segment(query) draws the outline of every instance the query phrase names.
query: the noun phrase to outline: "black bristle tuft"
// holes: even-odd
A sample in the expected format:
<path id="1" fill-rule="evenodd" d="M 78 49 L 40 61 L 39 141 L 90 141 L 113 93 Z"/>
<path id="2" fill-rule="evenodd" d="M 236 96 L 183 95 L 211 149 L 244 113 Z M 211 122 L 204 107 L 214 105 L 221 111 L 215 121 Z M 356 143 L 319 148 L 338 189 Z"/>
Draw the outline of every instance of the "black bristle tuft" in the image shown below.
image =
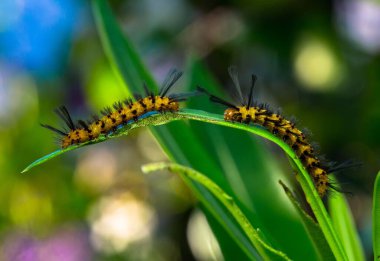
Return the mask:
<path id="1" fill-rule="evenodd" d="M 113 105 L 113 107 L 115 110 L 119 110 L 123 108 L 123 106 L 122 102 L 118 101 L 119 102 L 115 102 Z"/>
<path id="2" fill-rule="evenodd" d="M 289 120 L 294 126 L 298 124 L 298 119 L 293 115 L 292 114 L 289 118 Z"/>
<path id="3" fill-rule="evenodd" d="M 95 114 L 91 116 L 94 122 L 95 120 L 95 122 L 99 121 L 99 116 Z M 91 120 L 89 120 L 88 123 L 91 124 Z"/>
<path id="4" fill-rule="evenodd" d="M 103 114 L 105 116 L 110 115 L 112 113 L 112 109 L 109 107 L 105 107 L 102 111 L 101 109 L 101 114 Z"/>
<path id="5" fill-rule="evenodd" d="M 127 99 L 123 101 L 124 104 L 128 106 L 132 105 L 133 103 L 132 99 Z"/>
<path id="6" fill-rule="evenodd" d="M 197 91 L 202 92 L 206 94 L 210 97 L 210 101 L 227 106 L 228 107 L 237 108 L 237 106 L 232 104 L 232 103 L 226 101 L 210 93 L 206 90 L 203 88 L 199 86 L 197 86 Z"/>
<path id="7" fill-rule="evenodd" d="M 63 131 L 49 125 L 44 124 L 40 124 L 41 126 L 50 130 L 60 135 L 65 136 L 68 134 L 64 132 Z"/>
<path id="8" fill-rule="evenodd" d="M 165 79 L 161 87 L 159 92 L 159 96 L 163 97 L 168 93 L 170 89 L 175 83 L 182 75 L 182 72 L 175 70 L 177 69 L 172 69 L 168 74 Z"/>
<path id="9" fill-rule="evenodd" d="M 327 169 L 327 173 L 339 172 L 340 171 L 345 169 L 359 167 L 363 165 L 361 162 L 357 162 L 353 160 L 348 160 L 343 162 L 339 164 L 338 164 L 334 162 L 330 164 Z"/>
<path id="10" fill-rule="evenodd" d="M 205 92 L 202 92 L 197 89 L 197 90 L 191 92 L 176 94 L 172 94 L 168 96 L 170 100 L 179 102 L 180 101 L 184 101 L 191 97 L 202 95 Z"/>
<path id="11" fill-rule="evenodd" d="M 311 142 L 310 143 L 311 147 L 313 148 L 316 154 L 318 154 L 320 150 L 320 146 L 317 142 L 313 141 Z"/>
<path id="12" fill-rule="evenodd" d="M 282 108 L 279 108 L 275 109 L 274 113 L 278 115 L 283 115 Z"/>
<path id="13" fill-rule="evenodd" d="M 142 95 L 138 94 L 139 93 L 134 93 L 133 96 L 135 100 L 139 100 L 142 99 Z"/>
<path id="14" fill-rule="evenodd" d="M 243 105 L 245 103 L 243 97 L 239 81 L 238 76 L 238 74 L 236 66 L 231 66 L 228 68 L 228 72 L 238 93 L 239 97 L 239 103 Z"/>
<path id="15" fill-rule="evenodd" d="M 152 91 L 150 90 L 149 89 L 145 81 L 143 84 L 143 87 L 146 97 L 153 97 L 153 95 L 154 95 Z"/>
<path id="16" fill-rule="evenodd" d="M 253 92 L 254 88 L 257 78 L 257 76 L 253 74 L 252 73 L 252 78 L 250 91 L 249 93 L 248 100 L 246 108 L 248 109 L 249 107 L 253 106 L 254 102 L 253 97 Z"/>
<path id="17" fill-rule="evenodd" d="M 304 126 L 301 130 L 302 133 L 308 138 L 312 137 L 313 135 L 310 129 L 309 129 L 305 127 Z"/>
<path id="18" fill-rule="evenodd" d="M 338 183 L 334 183 L 334 182 L 330 180 L 327 185 L 330 189 L 330 191 L 334 191 L 348 195 L 352 196 L 353 194 L 352 192 L 348 191 L 345 190 L 341 188 L 341 187 Z"/>
<path id="19" fill-rule="evenodd" d="M 76 128 L 68 111 L 66 107 L 64 106 L 60 106 L 60 107 L 54 110 L 57 115 L 62 119 L 69 128 L 69 129 L 74 130 Z"/>
<path id="20" fill-rule="evenodd" d="M 78 120 L 78 124 L 84 128 L 84 129 L 88 130 L 88 125 L 85 121 L 81 120 Z"/>

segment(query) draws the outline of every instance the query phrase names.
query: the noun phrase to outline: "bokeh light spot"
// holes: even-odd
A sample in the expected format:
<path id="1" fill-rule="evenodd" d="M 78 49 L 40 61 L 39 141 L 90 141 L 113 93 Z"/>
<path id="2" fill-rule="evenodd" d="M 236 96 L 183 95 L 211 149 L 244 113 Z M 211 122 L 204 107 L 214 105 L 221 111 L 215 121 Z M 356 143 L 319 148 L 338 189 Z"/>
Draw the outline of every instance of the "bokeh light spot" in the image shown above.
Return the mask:
<path id="1" fill-rule="evenodd" d="M 223 256 L 219 245 L 208 223 L 206 218 L 203 213 L 199 211 L 195 211 L 192 215 L 189 221 L 187 231 L 187 236 L 191 250 L 195 257 L 199 260 L 223 260 Z"/>
<path id="2" fill-rule="evenodd" d="M 103 108 L 117 101 L 122 101 L 129 97 L 127 90 L 121 83 L 118 79 L 115 73 L 108 65 L 101 64 L 96 66 L 86 87 L 87 96 L 94 107 L 93 110 L 98 110 L 99 108 Z"/>
<path id="3" fill-rule="evenodd" d="M 90 193 L 96 193 L 100 192 L 105 191 L 112 185 L 115 179 L 117 170 L 117 163 L 112 153 L 105 149 L 95 149 L 87 151 L 80 159 L 79 163 L 76 169 L 74 178 L 77 185 L 83 190 Z"/>
<path id="4" fill-rule="evenodd" d="M 380 32 L 379 28 L 380 24 L 380 2 L 376 0 L 363 0 L 359 1 L 351 0 L 346 1 L 336 1 L 337 23 L 338 28 L 346 35 L 368 52 L 373 53 L 379 52 L 380 48 Z"/>
<path id="5" fill-rule="evenodd" d="M 149 237 L 155 227 L 156 219 L 153 209 L 144 202 L 137 199 L 129 193 L 123 193 L 103 198 L 98 202 L 94 206 L 90 212 L 91 239 L 95 248 L 102 252 L 109 254 L 121 252 L 125 250 L 132 243 Z"/>
<path id="6" fill-rule="evenodd" d="M 9 207 L 10 217 L 14 223 L 18 226 L 23 227 L 33 228 L 42 231 L 44 230 L 41 228 L 47 228 L 47 226 L 51 221 L 53 217 L 53 209 L 51 200 L 46 196 L 41 195 L 41 193 L 32 187 L 26 184 L 22 183 L 17 183 L 14 187 L 11 193 L 10 203 Z"/>
<path id="7" fill-rule="evenodd" d="M 334 89 L 341 78 L 340 66 L 336 56 L 335 55 L 328 45 L 317 39 L 309 39 L 301 44 L 296 54 L 294 64 L 296 76 L 303 85 L 307 88 L 313 90 L 325 91 L 327 90 Z"/>
<path id="8" fill-rule="evenodd" d="M 21 123 L 24 129 L 29 125 L 34 124 L 38 113 L 38 98 L 36 86 L 34 80 L 28 74 L 15 73 L 8 71 L 0 65 L 0 130 L 9 128 Z"/>
<path id="9" fill-rule="evenodd" d="M 150 161 L 163 161 L 167 159 L 165 155 L 157 142 L 154 138 L 152 134 L 147 130 L 141 130 L 138 137 L 137 144 L 138 147 L 141 151 L 142 155 L 143 155 Z"/>

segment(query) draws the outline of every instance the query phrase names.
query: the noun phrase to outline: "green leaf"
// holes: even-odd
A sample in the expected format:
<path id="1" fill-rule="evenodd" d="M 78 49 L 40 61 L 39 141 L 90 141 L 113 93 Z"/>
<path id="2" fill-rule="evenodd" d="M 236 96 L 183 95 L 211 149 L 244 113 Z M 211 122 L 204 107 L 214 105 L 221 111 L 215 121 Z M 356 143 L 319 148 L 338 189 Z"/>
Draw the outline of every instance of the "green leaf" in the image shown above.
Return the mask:
<path id="1" fill-rule="evenodd" d="M 184 122 L 175 122 L 168 125 L 152 129 L 155 136 L 170 158 L 176 162 L 190 166 L 204 173 L 227 192 L 232 195 L 239 193 L 239 199 L 253 201 L 250 186 L 256 182 L 247 182 L 247 176 L 239 175 L 232 175 L 219 164 L 230 157 L 225 154 L 223 159 L 216 155 L 208 153 L 209 143 L 201 142 L 198 136 Z M 141 91 L 143 80 L 153 90 L 157 90 L 157 85 L 140 59 L 128 39 L 124 38 L 106 0 L 93 0 L 93 9 L 100 36 L 107 55 L 110 59 L 111 65 L 119 77 L 126 84 L 130 92 Z M 345 254 L 329 221 L 327 213 L 313 186 L 312 182 L 300 162 L 295 160 L 301 174 L 299 179 L 314 212 L 337 259 L 344 260 Z M 238 245 L 245 246 L 241 249 L 247 253 L 247 243 L 234 222 L 230 222 L 227 228 Z M 250 221 L 254 224 L 260 224 L 256 209 L 249 205 L 242 204 L 249 212 Z M 147 125 L 155 125 L 165 121 L 163 115 L 153 116 L 148 118 L 153 120 L 152 124 L 147 121 Z M 198 184 L 193 184 L 199 193 L 203 193 L 205 197 L 209 196 L 207 191 Z M 240 168 L 239 156 L 235 153 L 230 155 L 235 158 L 230 162 Z M 208 122 L 207 117 L 194 117 L 188 115 L 183 117 L 201 121 Z M 239 184 L 243 183 L 247 197 L 239 192 Z M 236 139 L 236 145 L 247 145 L 244 139 Z M 213 136 L 222 140 L 227 130 Z M 219 116 L 218 120 L 210 122 L 221 125 L 230 126 L 222 124 L 223 120 Z M 62 153 L 58 152 L 50 157 L 45 158 L 44 162 Z M 269 237 L 271 243 L 275 246 L 278 239 L 273 240 Z M 290 149 L 285 143 L 284 147 L 279 144 L 284 150 Z M 246 160 L 247 165 L 252 169 L 250 164 L 252 161 Z M 266 202 L 268 197 L 264 196 L 262 202 Z M 216 210 L 218 202 L 213 200 Z M 282 206 L 273 204 L 274 209 Z M 257 177 L 249 175 L 252 181 Z M 291 158 L 296 158 L 294 154 L 289 154 Z M 181 118 L 172 118 L 168 121 L 176 120 Z M 254 162 L 262 163 L 256 158 Z M 40 160 L 33 166 L 40 164 Z M 231 175 L 225 177 L 224 173 Z M 227 147 L 223 150 L 228 152 Z M 232 189 L 230 184 L 234 186 Z"/>
<path id="2" fill-rule="evenodd" d="M 238 204 L 247 211 L 250 221 L 257 227 L 261 227 L 271 244 L 289 252 L 291 256 L 300 259 L 310 258 L 310 252 L 313 251 L 311 244 L 306 239 L 306 234 L 302 226 L 291 211 L 290 204 L 284 202 L 273 179 L 282 172 L 273 161 L 269 163 L 266 159 L 269 155 L 260 143 L 244 132 L 238 135 L 231 129 L 205 125 L 193 128 L 195 123 L 174 122 L 166 126 L 151 128 L 153 134 L 169 157 L 178 163 L 193 167 L 206 175 L 220 186 L 228 193 L 232 195 L 237 195 Z M 130 93 L 142 91 L 142 81 L 146 82 L 151 90 L 157 90 L 157 86 L 146 68 L 138 56 L 129 39 L 123 36 L 120 30 L 107 2 L 103 0 L 93 0 L 93 8 L 100 36 L 107 56 L 120 79 L 123 79 L 129 89 Z M 190 72 L 196 72 L 197 77 L 191 77 L 191 89 L 203 82 L 197 82 L 198 77 L 203 75 L 204 70 L 198 70 L 197 66 Z M 294 240 L 302 242 L 301 249 L 286 238 L 291 232 Z M 241 145 L 245 147 L 245 157 L 238 157 Z M 217 239 L 231 242 L 227 237 Z M 272 201 L 268 207 L 267 201 L 269 197 Z M 232 223 L 230 229 L 235 231 Z M 254 171 L 251 163 L 254 162 Z M 228 138 L 228 143 L 223 141 Z M 260 225 L 265 222 L 265 227 Z M 261 182 L 266 185 L 262 187 Z"/>
<path id="3" fill-rule="evenodd" d="M 329 211 L 331 216 L 332 221 L 335 228 L 346 251 L 349 260 L 365 260 L 365 256 L 359 237 L 357 233 L 352 215 L 350 209 L 346 200 L 343 194 L 336 192 L 328 198 Z M 333 177 L 330 177 L 335 184 Z"/>
<path id="4" fill-rule="evenodd" d="M 35 167 L 44 163 L 62 154 L 88 145 L 94 144 L 105 141 L 109 139 L 117 137 L 121 135 L 127 135 L 129 127 L 132 127 L 132 125 L 127 125 L 121 129 L 116 133 L 116 132 L 112 133 L 109 135 L 101 135 L 96 139 L 90 141 L 75 145 L 72 145 L 64 149 L 60 149 L 53 152 L 43 157 L 36 160 L 29 165 L 23 170 L 22 169 L 21 173 L 24 173 L 30 170 Z"/>
<path id="5" fill-rule="evenodd" d="M 145 118 L 136 123 L 132 123 L 125 127 L 128 131 L 133 128 L 151 125 L 159 125 L 167 123 L 171 121 L 183 119 L 189 119 L 225 126 L 243 130 L 256 134 L 269 140 L 275 143 L 282 148 L 293 161 L 298 170 L 301 175 L 296 175 L 305 193 L 306 198 L 311 207 L 322 230 L 335 256 L 339 260 L 347 260 L 346 254 L 332 225 L 330 219 L 324 206 L 309 175 L 304 168 L 301 161 L 297 157 L 294 151 L 282 140 L 260 126 L 252 125 L 247 125 L 239 123 L 225 122 L 222 115 L 217 115 L 197 110 L 183 109 L 177 113 L 155 114 Z M 105 138 L 113 138 L 122 135 L 123 132 Z M 37 163 L 39 162 L 30 164 L 34 167 L 42 163 Z M 48 159 L 50 159 L 60 154 L 54 154 Z"/>
<path id="6" fill-rule="evenodd" d="M 232 128 L 226 128 L 210 124 L 192 121 L 189 126 L 203 144 L 207 144 L 205 148 L 209 154 L 214 156 L 213 159 L 222 167 L 224 176 L 230 185 L 237 203 L 245 212 L 254 227 L 260 227 L 261 232 L 272 245 L 286 253 L 292 258 L 302 260 L 307 259 L 312 260 L 317 257 L 312 244 L 308 239 L 307 233 L 291 203 L 287 201 L 280 189 L 277 180 L 281 179 L 285 180 L 294 178 L 288 175 L 288 170 L 282 167 L 281 161 L 282 157 L 277 153 L 273 153 L 271 145 L 262 139 L 247 132 L 237 131 Z M 213 93 L 220 93 L 222 89 L 213 76 L 200 61 L 193 57 L 189 60 L 186 72 L 190 73 L 187 91 L 190 90 L 199 85 Z M 209 101 L 209 97 L 205 96 L 187 100 L 187 108 L 200 108 L 207 111 L 223 112 L 223 107 Z M 296 245 L 292 241 L 301 242 L 301 245 Z M 289 233 L 293 237 L 289 241 Z M 202 170 L 205 175 L 209 173 Z M 267 204 L 269 198 L 271 203 Z"/>
<path id="7" fill-rule="evenodd" d="M 317 220 L 326 239 L 329 244 L 332 251 L 334 255 L 337 260 L 347 260 L 347 255 L 335 230 L 332 224 L 331 220 L 323 203 L 319 196 L 317 191 L 310 176 L 305 169 L 301 161 L 289 146 L 290 151 L 283 148 L 287 155 L 289 159 L 291 165 L 296 173 L 296 177 L 302 188 L 305 194 L 306 199 L 312 210 Z M 277 145 L 281 147 L 281 143 Z"/>
<path id="8" fill-rule="evenodd" d="M 163 114 L 154 114 L 147 117 L 143 118 L 137 122 L 132 121 L 128 124 L 118 130 L 118 131 L 106 136 L 101 136 L 97 139 L 90 142 L 84 143 L 79 145 L 71 146 L 63 150 L 59 150 L 48 155 L 42 158 L 37 160 L 28 166 L 23 172 L 30 170 L 30 169 L 39 165 L 64 153 L 72 150 L 77 149 L 90 144 L 101 142 L 118 137 L 122 135 L 128 135 L 130 131 L 136 128 L 147 126 L 157 125 L 161 125 L 166 123 L 170 121 L 182 119 L 184 116 L 180 113 L 176 114 L 170 113 Z M 213 216 L 219 216 L 227 226 L 225 229 L 229 232 L 231 236 L 239 246 L 247 255 L 247 256 L 252 258 L 253 248 L 248 247 L 248 241 L 239 230 L 234 223 L 230 218 L 225 216 L 223 209 L 222 210 L 216 200 L 211 198 L 209 194 L 204 188 L 198 188 L 193 185 L 193 189 L 195 189 L 198 194 L 202 195 L 206 200 L 212 207 L 216 212 Z M 219 116 L 221 122 L 223 119 Z"/>
<path id="9" fill-rule="evenodd" d="M 148 87 L 153 91 L 157 91 L 157 85 L 148 71 L 136 53 L 130 40 L 124 37 L 117 23 L 107 2 L 103 0 L 93 0 L 93 9 L 98 29 L 106 54 L 117 74 L 126 83 L 130 93 L 139 92 L 143 91 L 142 82 L 146 82 Z M 155 127 L 150 129 L 157 140 L 170 159 L 179 163 L 194 167 L 205 172 L 218 184 L 226 191 L 231 192 L 231 188 L 223 177 L 223 173 L 219 166 L 213 160 L 213 155 L 208 154 L 204 145 L 196 138 L 191 130 L 185 122 L 174 122 L 166 126 Z M 235 242 L 239 245 L 247 255 L 248 241 L 244 238 L 234 222 L 230 222 L 227 229 Z M 204 193 L 204 197 L 209 197 L 209 193 L 203 188 L 199 187 L 197 192 Z M 209 204 L 216 204 L 215 208 L 219 203 L 214 200 Z M 198 184 L 194 184 L 196 189 Z M 223 215 L 222 211 L 219 215 Z M 231 240 L 227 238 L 223 240 Z M 240 251 L 237 247 L 236 251 Z M 231 245 L 234 245 L 232 241 Z"/>
<path id="10" fill-rule="evenodd" d="M 222 115 L 217 115 L 197 110 L 183 109 L 177 113 L 154 114 L 135 123 L 125 126 L 128 131 L 118 133 L 106 137 L 102 141 L 128 133 L 129 130 L 139 127 L 151 125 L 159 125 L 167 123 L 171 121 L 183 119 L 189 119 L 225 126 L 243 130 L 256 134 L 269 140 L 281 147 L 294 162 L 297 167 L 300 174 L 297 177 L 305 193 L 306 198 L 311 207 L 332 250 L 335 256 L 339 260 L 347 260 L 346 254 L 332 225 L 330 219 L 324 206 L 309 175 L 304 168 L 301 161 L 297 157 L 294 151 L 282 140 L 260 126 L 228 122 L 224 120 Z M 59 152 L 42 161 L 44 162 L 60 154 Z M 38 161 L 31 164 L 32 166 L 36 166 L 42 163 L 39 159 Z M 81 147 L 82 146 L 77 146 L 73 149 Z M 30 166 L 25 169 L 30 169 Z M 99 142 L 98 140 L 94 142 Z"/>
<path id="11" fill-rule="evenodd" d="M 314 220 L 314 219 L 307 214 L 296 199 L 293 194 L 287 186 L 280 180 L 280 183 L 284 190 L 286 194 L 300 215 L 304 224 L 307 229 L 310 238 L 314 244 L 315 247 L 319 256 L 319 260 L 335 260 L 334 256 L 324 236 L 320 227 Z"/>
<path id="12" fill-rule="evenodd" d="M 130 41 L 123 36 L 114 17 L 107 1 L 103 0 L 93 0 L 93 6 L 94 14 L 100 36 L 105 49 L 106 54 L 117 74 L 121 76 L 131 93 L 143 91 L 143 82 L 147 83 L 148 88 L 154 91 L 158 90 L 157 85 L 137 54 Z M 185 164 L 194 163 L 198 169 L 209 169 L 213 176 L 213 180 L 215 180 L 225 188 L 229 187 L 221 177 L 222 177 L 220 168 L 214 164 L 209 155 L 205 153 L 204 147 L 196 138 L 187 125 L 183 122 L 177 122 L 167 126 L 162 126 L 159 128 L 150 129 L 164 150 L 170 158 L 180 163 Z"/>
<path id="13" fill-rule="evenodd" d="M 143 172 L 148 173 L 154 171 L 166 169 L 173 173 L 177 173 L 186 181 L 185 177 L 189 178 L 194 181 L 200 184 L 213 194 L 213 196 L 217 198 L 234 218 L 257 251 L 260 252 L 260 256 L 255 256 L 258 260 L 261 256 L 268 260 L 274 260 L 272 258 L 290 260 L 284 253 L 274 249 L 265 243 L 260 237 L 247 218 L 237 205 L 232 197 L 225 193 L 218 185 L 202 174 L 190 168 L 172 163 L 153 163 L 142 166 Z M 197 195 L 202 202 L 206 207 L 210 207 L 201 195 Z M 270 259 L 266 252 L 270 252 Z M 215 212 L 211 209 L 208 209 L 212 212 Z"/>
<path id="14" fill-rule="evenodd" d="M 372 215 L 373 223 L 373 245 L 374 257 L 375 261 L 380 259 L 380 172 L 378 172 L 375 182 L 374 186 L 373 205 Z"/>

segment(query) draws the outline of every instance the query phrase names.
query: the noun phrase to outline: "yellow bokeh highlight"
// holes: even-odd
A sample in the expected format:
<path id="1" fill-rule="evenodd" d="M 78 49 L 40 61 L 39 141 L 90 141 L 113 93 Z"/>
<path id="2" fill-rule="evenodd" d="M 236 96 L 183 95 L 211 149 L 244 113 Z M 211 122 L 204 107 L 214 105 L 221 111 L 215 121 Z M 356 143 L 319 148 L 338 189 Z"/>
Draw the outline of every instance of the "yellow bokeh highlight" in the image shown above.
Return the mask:
<path id="1" fill-rule="evenodd" d="M 107 106 L 110 106 L 114 103 L 118 101 L 122 101 L 130 97 L 128 91 L 114 72 L 110 67 L 103 64 L 100 64 L 95 67 L 94 71 L 90 77 L 87 85 L 86 83 L 86 92 L 88 99 L 89 97 L 90 105 L 94 105 L 94 111 L 96 111 Z"/>
<path id="2" fill-rule="evenodd" d="M 43 194 L 35 188 L 25 183 L 16 183 L 13 188 L 10 194 L 9 215 L 14 224 L 17 226 L 35 230 L 40 232 L 47 229 L 53 218 L 53 207 L 50 198 Z"/>
<path id="3" fill-rule="evenodd" d="M 315 39 L 309 39 L 302 42 L 296 52 L 294 63 L 295 74 L 298 79 L 303 85 L 306 88 L 313 90 L 325 91 L 335 89 L 341 78 L 341 67 L 337 57 L 329 46 L 321 40 Z"/>

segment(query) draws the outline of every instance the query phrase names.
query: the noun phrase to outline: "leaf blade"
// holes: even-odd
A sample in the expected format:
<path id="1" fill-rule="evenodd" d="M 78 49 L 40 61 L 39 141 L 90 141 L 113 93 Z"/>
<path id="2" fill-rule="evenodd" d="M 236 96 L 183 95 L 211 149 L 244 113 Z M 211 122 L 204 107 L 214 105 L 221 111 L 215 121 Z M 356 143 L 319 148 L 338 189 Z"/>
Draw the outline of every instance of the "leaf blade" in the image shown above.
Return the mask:
<path id="1" fill-rule="evenodd" d="M 302 208 L 300 204 L 297 201 L 293 194 L 287 186 L 280 180 L 280 183 L 284 190 L 286 194 L 301 217 L 304 224 L 315 247 L 319 256 L 319 260 L 334 260 L 334 256 L 323 234 L 319 225 L 315 222 L 313 218 L 308 215 Z"/>
<path id="2" fill-rule="evenodd" d="M 335 256 L 339 260 L 347 260 L 346 254 L 332 225 L 330 219 L 316 190 L 310 177 L 303 167 L 302 162 L 297 157 L 294 151 L 283 141 L 266 130 L 259 126 L 228 122 L 224 121 L 223 116 L 209 113 L 197 110 L 183 109 L 177 113 L 154 114 L 128 126 L 128 130 L 139 127 L 153 125 L 159 125 L 167 123 L 171 121 L 183 119 L 188 119 L 206 122 L 234 128 L 251 132 L 267 139 L 275 143 L 282 148 L 293 161 L 302 175 L 296 175 L 305 193 L 307 199 L 314 212 L 324 234 Z M 117 137 L 124 134 L 123 133 L 113 136 Z"/>
<path id="3" fill-rule="evenodd" d="M 372 215 L 373 221 L 373 243 L 374 259 L 377 260 L 380 258 L 380 172 L 378 172 L 375 182 L 374 186 L 373 205 Z"/>
<path id="4" fill-rule="evenodd" d="M 341 241 L 347 253 L 347 257 L 351 260 L 365 260 L 364 252 L 357 233 L 355 227 L 354 221 L 349 207 L 347 201 L 342 193 L 337 193 L 329 197 L 328 203 L 331 217 L 333 224 L 336 229 L 338 236 L 340 236 Z"/>
<path id="5" fill-rule="evenodd" d="M 148 164 L 142 167 L 144 173 L 147 173 L 159 170 L 167 169 L 171 172 L 175 173 L 179 173 L 182 178 L 187 177 L 200 184 L 206 188 L 227 208 L 229 212 L 235 219 L 252 243 L 260 254 L 255 257 L 259 258 L 264 256 L 266 260 L 269 258 L 264 250 L 268 251 L 272 254 L 277 258 L 281 258 L 287 260 L 289 260 L 287 256 L 283 253 L 279 251 L 272 248 L 264 242 L 256 231 L 252 226 L 246 217 L 234 201 L 232 197 L 227 194 L 216 184 L 204 175 L 190 168 L 182 166 L 178 164 L 172 163 L 154 163 Z"/>
<path id="6" fill-rule="evenodd" d="M 95 16 L 103 16 L 97 18 L 97 24 L 106 53 L 113 67 L 118 75 L 123 79 L 131 93 L 143 91 L 142 79 L 147 83 L 149 89 L 157 92 L 158 88 L 152 77 L 140 59 L 128 38 L 124 37 L 120 30 L 109 6 L 105 0 L 93 0 L 93 7 Z M 153 134 L 169 157 L 170 159 L 183 164 L 190 163 L 190 165 L 195 166 L 199 169 L 208 170 L 208 174 L 220 185 L 229 192 L 230 188 L 224 179 L 220 169 L 209 156 L 204 149 L 204 145 L 197 140 L 184 122 L 176 122 L 166 126 L 150 128 Z M 233 229 L 233 224 L 229 229 Z M 235 235 L 235 239 L 240 235 Z M 186 135 L 186 139 L 182 138 Z"/>

